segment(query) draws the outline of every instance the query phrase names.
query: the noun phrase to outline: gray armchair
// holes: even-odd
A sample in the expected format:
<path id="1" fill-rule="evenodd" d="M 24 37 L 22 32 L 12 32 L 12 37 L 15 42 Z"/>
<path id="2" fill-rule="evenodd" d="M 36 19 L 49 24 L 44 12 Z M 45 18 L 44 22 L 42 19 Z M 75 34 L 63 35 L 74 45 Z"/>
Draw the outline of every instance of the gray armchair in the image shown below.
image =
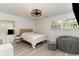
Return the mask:
<path id="1" fill-rule="evenodd" d="M 79 54 L 79 38 L 78 37 L 68 36 L 62 36 L 58 37 L 56 41 L 57 45 L 57 47 L 58 49 L 67 53 L 75 54 Z"/>

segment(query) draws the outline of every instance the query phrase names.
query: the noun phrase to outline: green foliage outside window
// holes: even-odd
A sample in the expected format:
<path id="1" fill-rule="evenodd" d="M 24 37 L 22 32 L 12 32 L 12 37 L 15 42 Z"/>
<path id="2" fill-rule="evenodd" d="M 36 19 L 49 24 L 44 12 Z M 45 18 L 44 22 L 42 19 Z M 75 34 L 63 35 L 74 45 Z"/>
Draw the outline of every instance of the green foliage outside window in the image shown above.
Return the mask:
<path id="1" fill-rule="evenodd" d="M 67 20 L 66 20 L 63 25 L 63 28 L 66 29 L 79 29 L 79 26 L 76 21 L 75 18 L 71 18 Z"/>
<path id="2" fill-rule="evenodd" d="M 52 29 L 61 29 L 61 25 L 63 25 L 63 29 L 79 29 L 79 26 L 76 21 L 75 18 L 71 18 L 66 20 L 62 23 L 62 21 L 60 20 L 56 20 L 52 21 L 51 26 Z"/>
<path id="3" fill-rule="evenodd" d="M 52 21 L 51 26 L 52 29 L 61 29 L 61 23 L 60 25 L 59 21 L 55 20 L 57 21 Z"/>

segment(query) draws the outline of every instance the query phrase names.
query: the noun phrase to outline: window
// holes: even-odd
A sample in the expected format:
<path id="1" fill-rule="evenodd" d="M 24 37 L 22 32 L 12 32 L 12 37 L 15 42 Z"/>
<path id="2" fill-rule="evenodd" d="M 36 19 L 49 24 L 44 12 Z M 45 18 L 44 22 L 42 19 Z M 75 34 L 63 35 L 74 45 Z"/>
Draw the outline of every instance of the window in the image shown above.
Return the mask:
<path id="1" fill-rule="evenodd" d="M 75 18 L 71 18 L 64 21 L 60 20 L 55 20 L 51 22 L 51 28 L 54 29 L 79 29 L 79 24 L 78 26 L 77 22 Z M 63 23 L 62 24 L 62 22 L 63 22 Z"/>
<path id="2" fill-rule="evenodd" d="M 62 24 L 61 20 L 54 20 L 53 22 L 52 20 L 51 27 L 53 29 L 61 29 L 61 22 Z"/>
<path id="3" fill-rule="evenodd" d="M 69 18 L 71 19 L 66 19 L 68 20 L 64 21 L 63 28 L 66 29 L 79 29 L 79 25 L 77 23 L 75 18 Z"/>

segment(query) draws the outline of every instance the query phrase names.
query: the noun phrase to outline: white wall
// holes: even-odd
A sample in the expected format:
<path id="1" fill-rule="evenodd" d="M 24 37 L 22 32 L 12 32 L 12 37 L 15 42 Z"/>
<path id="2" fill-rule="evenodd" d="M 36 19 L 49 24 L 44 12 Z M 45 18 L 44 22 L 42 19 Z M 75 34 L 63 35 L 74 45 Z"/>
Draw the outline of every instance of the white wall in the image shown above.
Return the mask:
<path id="1" fill-rule="evenodd" d="M 35 20 L 33 20 L 21 17 L 12 15 L 10 14 L 5 13 L 1 12 L 0 13 L 0 20 L 6 20 L 15 21 L 15 33 L 18 34 L 19 34 L 19 29 L 22 28 L 31 28 L 35 29 Z"/>
<path id="2" fill-rule="evenodd" d="M 17 35 L 19 33 L 19 29 L 22 28 L 32 28 L 38 32 L 39 33 L 43 33 L 47 34 L 47 35 L 50 41 L 51 40 L 56 40 L 56 37 L 62 35 L 72 35 L 79 36 L 79 31 L 77 30 L 55 30 L 51 29 L 50 25 L 52 20 L 63 20 L 74 17 L 74 16 L 73 12 L 72 12 L 65 14 L 53 17 L 45 18 L 47 19 L 33 20 L 29 19 L 17 16 L 12 15 L 5 13 L 0 12 L 0 20 L 8 20 L 15 21 L 15 30 L 17 31 L 15 31 Z"/>
<path id="3" fill-rule="evenodd" d="M 51 25 L 50 25 L 52 20 L 64 20 L 75 17 L 73 13 L 74 12 L 70 12 L 70 13 L 65 14 L 53 17 L 40 20 L 37 20 L 37 27 L 36 25 L 37 30 L 36 31 L 40 33 L 44 33 L 47 34 L 48 38 L 48 40 L 56 40 L 57 37 L 63 35 L 69 35 L 78 36 L 79 38 L 79 30 L 55 30 L 51 29 Z"/>

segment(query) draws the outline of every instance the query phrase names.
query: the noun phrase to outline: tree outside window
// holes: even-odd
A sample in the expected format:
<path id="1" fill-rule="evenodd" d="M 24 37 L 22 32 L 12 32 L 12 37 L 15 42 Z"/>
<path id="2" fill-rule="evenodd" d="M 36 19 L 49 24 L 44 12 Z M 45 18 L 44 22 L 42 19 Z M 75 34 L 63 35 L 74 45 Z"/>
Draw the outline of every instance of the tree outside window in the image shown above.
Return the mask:
<path id="1" fill-rule="evenodd" d="M 61 29 L 61 20 L 53 20 L 51 24 L 51 28 L 54 29 Z"/>
<path id="2" fill-rule="evenodd" d="M 74 30 L 75 29 L 79 29 L 79 24 L 78 26 L 77 22 L 75 18 L 71 18 L 66 20 L 65 20 L 63 24 L 62 22 L 64 21 L 60 20 L 53 20 L 51 23 L 51 28 L 54 29 L 61 29 L 63 26 L 63 29 L 70 29 Z"/>
<path id="3" fill-rule="evenodd" d="M 70 18 L 71 19 L 67 19 L 65 22 L 64 20 L 63 28 L 66 29 L 79 29 L 79 24 L 78 26 L 77 22 L 75 18 Z"/>

